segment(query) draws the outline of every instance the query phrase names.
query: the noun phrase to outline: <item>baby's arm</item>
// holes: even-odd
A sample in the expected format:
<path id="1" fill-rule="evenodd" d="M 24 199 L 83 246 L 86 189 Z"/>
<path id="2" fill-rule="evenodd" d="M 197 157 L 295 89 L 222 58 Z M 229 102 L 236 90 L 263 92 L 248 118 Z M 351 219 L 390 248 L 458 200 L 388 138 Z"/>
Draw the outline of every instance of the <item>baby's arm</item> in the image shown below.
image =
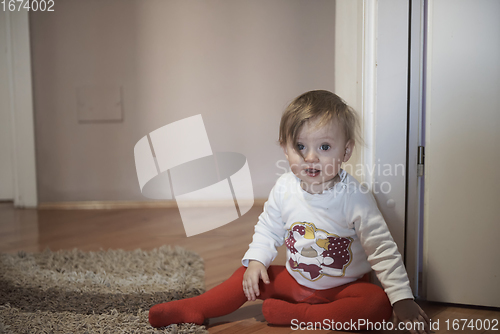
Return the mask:
<path id="1" fill-rule="evenodd" d="M 260 294 L 259 287 L 258 287 L 260 278 L 266 284 L 270 283 L 266 267 L 260 262 L 255 260 L 250 260 L 246 271 L 243 278 L 243 289 L 246 296 L 249 301 L 254 301 Z"/>
<path id="2" fill-rule="evenodd" d="M 424 329 L 420 331 L 409 331 L 412 333 L 430 333 L 429 327 L 430 323 L 429 319 L 423 310 L 414 302 L 413 297 L 402 258 L 372 195 L 365 192 L 355 191 L 351 196 L 346 208 L 346 213 L 349 220 L 353 222 L 353 226 L 367 255 L 367 258 L 372 268 L 376 273 L 386 292 L 393 306 L 394 316 L 394 321 L 409 322 L 420 322 L 424 324 Z"/>
<path id="3" fill-rule="evenodd" d="M 283 192 L 278 190 L 280 189 L 279 182 L 284 181 L 281 177 L 271 192 L 268 200 L 265 204 L 263 213 L 259 216 L 259 220 L 255 227 L 255 231 L 252 242 L 249 246 L 249 250 L 245 254 L 242 260 L 242 264 L 247 267 L 242 283 L 244 292 L 249 301 L 254 300 L 260 295 L 259 284 L 260 278 L 265 284 L 269 283 L 269 278 L 266 270 L 277 255 L 277 248 L 283 244 L 286 231 L 283 227 L 283 223 L 281 217 L 281 196 Z"/>

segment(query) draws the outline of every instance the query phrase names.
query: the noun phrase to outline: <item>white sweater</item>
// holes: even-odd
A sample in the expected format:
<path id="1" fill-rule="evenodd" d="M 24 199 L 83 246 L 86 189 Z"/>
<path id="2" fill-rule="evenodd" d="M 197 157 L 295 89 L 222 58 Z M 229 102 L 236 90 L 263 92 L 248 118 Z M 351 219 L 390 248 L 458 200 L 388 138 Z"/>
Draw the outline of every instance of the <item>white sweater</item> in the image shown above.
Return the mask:
<path id="1" fill-rule="evenodd" d="M 242 261 L 244 266 L 248 266 L 249 260 L 256 260 L 268 267 L 277 255 L 276 248 L 286 242 L 287 250 L 286 268 L 299 284 L 314 289 L 327 289 L 355 281 L 373 268 L 392 304 L 402 299 L 413 298 L 412 293 L 401 256 L 371 193 L 365 188 L 360 186 L 359 182 L 342 169 L 340 175 L 340 182 L 330 189 L 321 194 L 309 194 L 300 187 L 300 180 L 291 172 L 282 175 L 273 188 L 256 225 L 253 240 Z"/>

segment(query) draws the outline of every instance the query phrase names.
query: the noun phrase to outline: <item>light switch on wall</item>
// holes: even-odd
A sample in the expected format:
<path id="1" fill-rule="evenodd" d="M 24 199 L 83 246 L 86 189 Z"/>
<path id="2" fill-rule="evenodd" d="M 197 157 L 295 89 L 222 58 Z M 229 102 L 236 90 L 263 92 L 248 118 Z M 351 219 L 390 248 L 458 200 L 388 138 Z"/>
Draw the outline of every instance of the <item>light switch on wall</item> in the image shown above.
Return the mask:
<path id="1" fill-rule="evenodd" d="M 95 123 L 118 122 L 123 122 L 123 90 L 121 86 L 88 85 L 90 86 L 85 86 L 77 87 L 76 91 L 77 105 L 77 118 L 79 123 Z"/>

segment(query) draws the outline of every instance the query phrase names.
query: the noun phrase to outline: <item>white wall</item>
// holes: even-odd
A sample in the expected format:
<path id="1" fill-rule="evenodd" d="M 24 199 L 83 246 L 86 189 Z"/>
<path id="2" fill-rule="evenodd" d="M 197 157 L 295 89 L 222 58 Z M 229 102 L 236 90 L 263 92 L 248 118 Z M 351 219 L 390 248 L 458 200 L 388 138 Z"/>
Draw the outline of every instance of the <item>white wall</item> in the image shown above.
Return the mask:
<path id="1" fill-rule="evenodd" d="M 213 151 L 237 151 L 248 157 L 256 198 L 266 198 L 275 180 L 284 171 L 276 165 L 284 157 L 277 143 L 280 114 L 287 103 L 299 94 L 312 89 L 326 89 L 335 91 L 336 43 L 336 2 L 329 0 L 306 1 L 294 0 L 252 1 L 133 1 L 113 0 L 105 1 L 61 1 L 53 13 L 30 13 L 34 85 L 39 196 L 41 202 L 96 200 L 145 200 L 139 190 L 133 158 L 133 147 L 140 138 L 156 128 L 183 118 L 202 113 Z M 78 123 L 76 89 L 83 86 L 104 87 L 114 92 L 121 87 L 123 94 L 124 121 L 105 123 Z M 346 100 L 356 105 L 355 90 L 342 87 L 339 91 L 348 92 Z"/>
<path id="2" fill-rule="evenodd" d="M 12 141 L 10 107 L 10 95 L 8 62 L 7 23 L 7 15 L 5 11 L 0 11 L 0 200 L 13 200 L 14 196 L 12 161 Z"/>
<path id="3" fill-rule="evenodd" d="M 27 11 L 4 11 L 0 17 L 0 44 L 1 48 L 0 65 L 0 86 L 1 90 L 0 101 L 0 120 L 1 124 L 0 129 L 0 161 L 2 159 L 0 177 L 0 199 L 13 199 L 15 207 L 37 207 L 37 196 L 34 135 L 30 48 L 30 39 L 28 17 Z"/>
<path id="4" fill-rule="evenodd" d="M 363 123 L 364 146 L 358 145 L 356 153 L 351 159 L 346 169 L 356 175 L 359 181 L 369 183 L 374 193 L 375 198 L 401 253 L 405 250 L 405 208 L 406 136 L 407 114 L 408 48 L 408 26 L 409 2 L 397 0 L 382 0 L 370 2 L 342 0 L 337 2 L 336 15 L 336 70 L 335 85 L 336 91 L 358 110 Z"/>
<path id="5" fill-rule="evenodd" d="M 372 169 L 373 192 L 379 207 L 390 229 L 392 235 L 399 247 L 399 251 L 404 255 L 405 235 L 406 171 L 408 81 L 408 38 L 409 16 L 409 1 L 391 0 L 379 0 L 377 8 L 376 71 L 376 94 L 374 124 L 373 162 Z"/>
<path id="6" fill-rule="evenodd" d="M 335 55 L 334 59 L 335 69 L 335 92 L 357 111 L 361 121 L 363 121 L 363 104 L 362 100 L 363 84 L 363 66 L 362 62 L 363 40 L 363 0 L 336 0 L 335 23 Z M 364 150 L 362 143 L 357 143 L 350 160 L 344 166 L 345 170 L 354 175 L 360 182 L 364 181 L 363 169 L 360 167 L 364 164 L 362 154 Z"/>

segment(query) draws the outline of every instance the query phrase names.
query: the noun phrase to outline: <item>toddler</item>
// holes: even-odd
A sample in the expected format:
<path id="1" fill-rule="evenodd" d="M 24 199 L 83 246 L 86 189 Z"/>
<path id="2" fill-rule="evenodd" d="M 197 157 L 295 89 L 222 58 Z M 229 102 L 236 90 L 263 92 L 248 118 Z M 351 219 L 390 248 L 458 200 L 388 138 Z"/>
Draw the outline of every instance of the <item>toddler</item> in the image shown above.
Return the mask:
<path id="1" fill-rule="evenodd" d="M 327 91 L 311 91 L 298 96 L 283 113 L 280 126 L 279 141 L 292 170 L 277 180 L 256 226 L 252 242 L 242 261 L 243 265 L 228 280 L 197 297 L 156 305 L 149 312 L 150 323 L 155 327 L 184 322 L 202 324 L 206 319 L 232 313 L 248 300 L 263 299 L 262 311 L 268 323 L 278 325 L 289 325 L 293 322 L 321 322 L 331 319 L 336 322 L 349 323 L 363 319 L 371 323 L 387 321 L 394 312 L 394 320 L 424 323 L 426 328 L 420 333 L 429 332 L 429 318 L 415 302 L 401 257 L 372 195 L 340 166 L 351 157 L 356 140 L 359 124 L 355 113 L 339 96 Z M 276 248 L 284 243 L 287 248 L 286 266 L 270 266 L 277 253 Z M 370 270 L 374 270 L 384 289 L 368 282 L 366 278 Z"/>

